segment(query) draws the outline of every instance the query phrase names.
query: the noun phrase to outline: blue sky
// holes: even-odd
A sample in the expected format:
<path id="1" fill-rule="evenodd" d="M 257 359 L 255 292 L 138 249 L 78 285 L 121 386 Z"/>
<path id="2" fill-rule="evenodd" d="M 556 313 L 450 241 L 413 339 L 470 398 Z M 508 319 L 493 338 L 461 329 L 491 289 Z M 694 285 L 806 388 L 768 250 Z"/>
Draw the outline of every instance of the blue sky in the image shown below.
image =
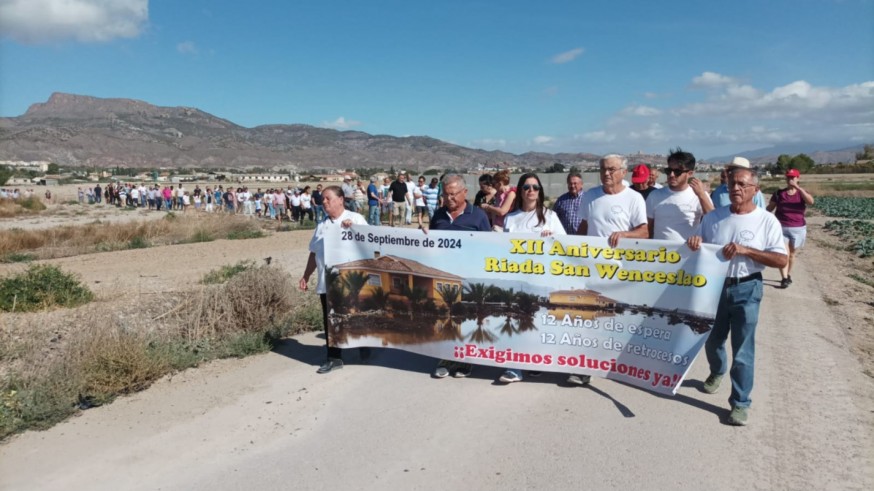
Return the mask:
<path id="1" fill-rule="evenodd" d="M 0 0 L 0 116 L 17 116 L 55 92 L 137 99 L 161 106 L 192 106 L 247 127 L 269 124 L 300 123 L 398 136 L 426 135 L 469 147 L 520 152 L 664 152 L 677 144 L 703 157 L 788 143 L 809 142 L 874 143 L 874 0 L 666 1 L 662 2 L 526 1 L 393 1 L 65 0 Z"/>

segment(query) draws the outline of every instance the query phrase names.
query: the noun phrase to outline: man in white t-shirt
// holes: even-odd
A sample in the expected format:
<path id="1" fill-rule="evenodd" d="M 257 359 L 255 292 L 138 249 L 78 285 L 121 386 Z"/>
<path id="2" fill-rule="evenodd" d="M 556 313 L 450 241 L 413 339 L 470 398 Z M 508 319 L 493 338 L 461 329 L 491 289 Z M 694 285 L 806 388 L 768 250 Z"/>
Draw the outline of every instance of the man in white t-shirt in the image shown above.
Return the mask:
<path id="1" fill-rule="evenodd" d="M 413 208 L 415 205 L 415 195 L 417 187 L 415 182 L 413 182 L 412 177 L 409 172 L 405 172 L 406 180 L 406 184 L 408 191 L 406 199 L 407 205 L 405 218 L 405 222 L 407 225 L 411 224 L 412 218 Z"/>
<path id="2" fill-rule="evenodd" d="M 734 168 L 729 171 L 727 185 L 732 203 L 705 215 L 696 233 L 687 240 L 690 250 L 697 251 L 702 243 L 724 245 L 721 254 L 731 262 L 723 287 L 712 329 L 705 344 L 705 351 L 711 372 L 703 386 L 703 391 L 711 394 L 717 391 L 725 373 L 729 371 L 725 345 L 727 338 L 731 334 L 732 360 L 730 375 L 732 388 L 729 402 L 732 408 L 727 420 L 728 424 L 742 426 L 747 424 L 754 376 L 755 334 L 763 291 L 762 272 L 766 267 L 783 268 L 788 262 L 780 224 L 774 216 L 754 204 L 754 197 L 759 190 L 758 177 L 754 169 Z"/>
<path id="3" fill-rule="evenodd" d="M 623 238 L 647 238 L 647 228 L 646 207 L 643 197 L 622 182 L 627 172 L 627 159 L 617 154 L 603 156 L 599 163 L 600 178 L 602 185 L 585 192 L 581 201 L 578 215 L 581 219 L 576 235 L 607 237 L 609 245 L 614 248 L 618 245 L 618 241 Z M 572 384 L 587 385 L 592 378 L 588 375 L 571 374 L 566 381 Z"/>
<path id="4" fill-rule="evenodd" d="M 668 168 L 666 170 L 668 187 L 652 190 L 646 200 L 646 206 L 648 221 L 648 233 L 650 238 L 663 240 L 684 241 L 696 231 L 703 215 L 710 212 L 714 208 L 704 184 L 698 179 L 693 177 L 696 163 L 695 156 L 678 148 L 671 152 L 667 159 Z"/>
<path id="5" fill-rule="evenodd" d="M 625 185 L 623 180 L 627 172 L 627 159 L 619 155 L 611 154 L 602 158 L 599 163 L 600 178 L 602 186 L 592 189 L 585 193 L 580 204 L 579 215 L 581 219 L 577 234 L 603 237 L 607 237 L 609 245 L 615 248 L 621 238 L 648 238 L 646 207 L 642 196 Z"/>

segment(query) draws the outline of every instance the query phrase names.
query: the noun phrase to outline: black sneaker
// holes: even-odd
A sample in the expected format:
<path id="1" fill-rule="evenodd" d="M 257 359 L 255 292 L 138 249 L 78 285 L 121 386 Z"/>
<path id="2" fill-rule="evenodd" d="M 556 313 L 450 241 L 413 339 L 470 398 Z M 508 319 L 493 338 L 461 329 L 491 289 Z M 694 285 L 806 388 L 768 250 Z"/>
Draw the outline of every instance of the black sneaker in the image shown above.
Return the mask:
<path id="1" fill-rule="evenodd" d="M 781 289 L 785 289 L 788 288 L 788 287 L 791 282 L 792 281 L 788 278 L 783 278 L 780 283 L 780 287 Z"/>
<path id="2" fill-rule="evenodd" d="M 342 369 L 344 365 L 342 359 L 336 358 L 330 358 L 318 368 L 317 373 L 321 374 L 325 374 L 329 373 L 334 370 Z"/>
<path id="3" fill-rule="evenodd" d="M 786 281 L 787 281 L 787 285 L 792 284 L 792 280 L 791 276 L 787 276 Z"/>

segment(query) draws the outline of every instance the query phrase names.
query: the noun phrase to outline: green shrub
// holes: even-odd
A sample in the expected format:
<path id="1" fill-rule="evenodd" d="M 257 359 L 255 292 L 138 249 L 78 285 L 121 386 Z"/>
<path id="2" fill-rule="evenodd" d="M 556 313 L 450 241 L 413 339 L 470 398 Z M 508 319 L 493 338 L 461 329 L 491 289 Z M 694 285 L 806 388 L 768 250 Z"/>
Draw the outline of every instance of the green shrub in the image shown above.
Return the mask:
<path id="1" fill-rule="evenodd" d="M 227 235 L 227 239 L 232 240 L 237 240 L 250 239 L 261 238 L 266 235 L 260 230 L 236 230 L 231 232 Z"/>
<path id="2" fill-rule="evenodd" d="M 129 241 L 128 246 L 129 249 L 137 249 L 148 248 L 150 245 L 148 241 L 142 236 L 135 236 Z"/>
<path id="3" fill-rule="evenodd" d="M 33 261 L 37 259 L 35 255 L 26 253 L 8 253 L 0 262 L 6 263 L 29 262 Z"/>
<path id="4" fill-rule="evenodd" d="M 209 242 L 215 240 L 215 237 L 208 231 L 201 229 L 199 229 L 192 235 L 189 241 L 197 243 L 202 242 Z"/>
<path id="5" fill-rule="evenodd" d="M 32 196 L 31 197 L 18 200 L 18 204 L 24 209 L 34 212 L 42 211 L 46 209 L 46 207 L 38 197 Z"/>
<path id="6" fill-rule="evenodd" d="M 58 267 L 50 265 L 32 265 L 28 270 L 20 274 L 5 278 L 0 281 L 0 310 L 25 312 L 39 310 L 55 306 L 68 307 L 74 307 L 89 302 L 94 298 L 93 293 L 71 274 L 61 271 Z"/>
<path id="7" fill-rule="evenodd" d="M 226 265 L 211 271 L 205 275 L 201 281 L 202 284 L 217 284 L 224 283 L 233 277 L 243 272 L 255 267 L 254 261 L 250 260 L 246 260 L 244 261 L 240 261 L 233 265 Z"/>

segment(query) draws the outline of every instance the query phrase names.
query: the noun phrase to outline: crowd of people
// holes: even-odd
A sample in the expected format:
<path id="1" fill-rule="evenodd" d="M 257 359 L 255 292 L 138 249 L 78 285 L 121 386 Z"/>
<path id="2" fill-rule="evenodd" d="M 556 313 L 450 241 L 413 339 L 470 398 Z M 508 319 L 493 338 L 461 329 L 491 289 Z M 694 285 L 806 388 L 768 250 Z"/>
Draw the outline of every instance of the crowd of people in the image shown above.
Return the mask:
<path id="1" fill-rule="evenodd" d="M 299 222 L 309 221 L 314 222 L 324 220 L 322 185 L 317 185 L 315 189 L 307 185 L 302 188 L 294 186 L 250 190 L 247 186 L 237 187 L 219 185 L 215 187 L 208 186 L 201 188 L 198 184 L 189 190 L 183 184 L 153 185 L 122 183 L 110 183 L 103 186 L 99 183 L 92 188 L 78 188 L 77 192 L 79 203 L 99 204 L 104 203 L 118 207 L 131 207 L 157 211 L 172 211 L 240 214 L 252 217 Z"/>
<path id="2" fill-rule="evenodd" d="M 24 199 L 28 199 L 34 196 L 35 194 L 33 189 L 26 189 L 22 191 L 20 188 L 0 188 L 0 199 L 5 200 L 9 200 L 18 201 Z"/>
<path id="3" fill-rule="evenodd" d="M 662 171 L 666 174 L 665 186 L 657 183 L 660 170 L 642 164 L 632 169 L 631 184 L 625 179 L 629 169 L 625 157 L 609 154 L 599 161 L 600 185 L 584 192 L 582 175 L 572 171 L 567 177 L 567 190 L 548 208 L 543 184 L 535 173 L 525 173 L 514 186 L 507 171 L 479 177 L 479 189 L 471 203 L 467 198 L 468 189 L 463 178 L 453 173 L 429 182 L 422 176 L 414 182 L 403 172 L 393 182 L 386 178 L 380 187 L 374 178 L 366 188 L 347 182 L 342 186 L 329 186 L 323 191 L 327 219 L 318 224 L 310 245 L 310 258 L 299 284 L 305 291 L 312 272 L 318 272 L 317 290 L 322 300 L 325 327 L 327 318 L 324 278 L 324 236 L 331 228 L 344 228 L 354 224 L 389 225 L 411 224 L 415 216 L 421 229 L 490 232 L 528 232 L 543 236 L 571 234 L 604 237 L 612 248 L 627 239 L 658 239 L 685 243 L 694 251 L 704 243 L 720 245 L 722 255 L 729 263 L 713 327 L 705 347 L 710 373 L 701 390 L 715 394 L 725 374 L 731 375 L 730 411 L 726 423 L 744 426 L 748 421 L 754 370 L 754 338 L 763 291 L 762 271 L 768 267 L 781 268 L 784 289 L 791 281 L 790 270 L 795 251 L 804 243 L 804 206 L 814 203 L 811 195 L 798 186 L 798 170 L 787 172 L 787 187 L 774 194 L 766 211 L 761 195 L 758 173 L 744 157 L 735 157 L 722 173 L 720 186 L 711 192 L 708 184 L 695 177 L 696 158 L 679 148 L 671 152 Z M 472 364 L 440 360 L 432 375 L 436 378 L 465 377 L 471 374 Z M 321 374 L 343 367 L 341 350 L 328 344 L 327 361 L 318 369 Z M 509 368 L 497 380 L 508 383 L 523 381 L 523 371 Z M 571 374 L 567 382 L 582 385 L 590 383 L 590 376 Z M 731 335 L 732 363 L 728 365 L 725 343 Z M 368 218 L 362 217 L 366 200 Z"/>

